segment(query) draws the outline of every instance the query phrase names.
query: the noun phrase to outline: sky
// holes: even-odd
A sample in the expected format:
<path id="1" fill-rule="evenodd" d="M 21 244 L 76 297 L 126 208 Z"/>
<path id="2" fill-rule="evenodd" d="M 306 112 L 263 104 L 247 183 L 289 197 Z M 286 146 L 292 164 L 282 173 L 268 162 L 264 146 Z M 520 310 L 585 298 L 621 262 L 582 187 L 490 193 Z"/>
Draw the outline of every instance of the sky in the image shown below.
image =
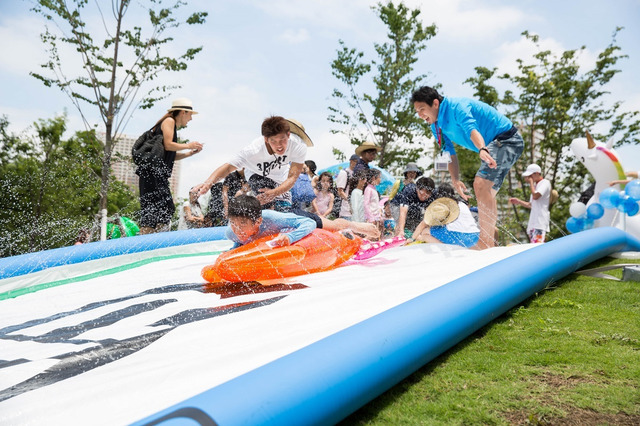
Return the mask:
<path id="1" fill-rule="evenodd" d="M 365 52 L 365 60 L 375 59 L 373 44 L 386 42 L 386 27 L 370 8 L 377 2 L 364 0 L 186 0 L 188 11 L 208 11 L 205 25 L 180 27 L 168 52 L 181 52 L 190 47 L 203 46 L 202 50 L 183 72 L 163 74 L 157 83 L 182 86 L 150 110 L 137 110 L 125 129 L 126 134 L 136 136 L 152 126 L 163 114 L 174 98 L 189 97 L 199 114 L 178 134 L 181 138 L 204 143 L 203 152 L 183 161 L 178 195 L 185 198 L 190 187 L 204 181 L 213 170 L 227 161 L 241 148 L 260 135 L 260 124 L 269 115 L 282 115 L 302 122 L 315 145 L 306 154 L 321 168 L 338 163 L 331 151 L 335 147 L 350 154 L 353 149 L 344 135 L 332 135 L 328 107 L 336 105 L 331 95 L 334 89 L 344 89 L 330 71 L 341 39 L 348 46 Z M 473 89 L 463 81 L 475 75 L 474 67 L 498 68 L 502 72 L 516 72 L 516 59 L 530 59 L 535 49 L 521 34 L 525 30 L 539 35 L 541 47 L 556 52 L 587 46 L 580 58 L 580 64 L 591 69 L 599 53 L 610 44 L 616 27 L 624 27 L 615 40 L 627 57 L 619 62 L 620 73 L 611 81 L 606 102 L 622 101 L 624 111 L 640 111 L 640 0 L 618 0 L 606 4 L 600 1 L 500 0 L 461 1 L 406 0 L 405 5 L 421 10 L 420 18 L 425 25 L 436 24 L 437 33 L 418 56 L 415 73 L 428 75 L 425 85 L 442 84 L 442 92 L 449 96 L 473 96 Z M 67 111 L 69 133 L 84 129 L 80 115 L 67 97 L 56 88 L 48 88 L 28 73 L 39 71 L 47 56 L 39 36 L 45 26 L 45 20 L 30 10 L 34 3 L 29 0 L 2 0 L 0 4 L 0 73 L 0 114 L 8 116 L 13 133 L 23 133 L 35 120 L 52 118 Z M 618 150 L 623 166 L 630 170 L 640 170 L 640 147 L 625 147 Z M 62 50 L 62 57 L 71 65 L 70 74 L 78 65 L 74 51 Z M 133 5 L 126 24 L 144 22 Z M 103 30 L 95 15 L 86 19 L 97 33 Z M 87 117 L 101 129 L 98 115 L 91 113 Z M 99 4 L 108 11 L 110 1 L 99 0 Z M 418 164 L 423 167 L 429 166 L 424 157 Z"/>

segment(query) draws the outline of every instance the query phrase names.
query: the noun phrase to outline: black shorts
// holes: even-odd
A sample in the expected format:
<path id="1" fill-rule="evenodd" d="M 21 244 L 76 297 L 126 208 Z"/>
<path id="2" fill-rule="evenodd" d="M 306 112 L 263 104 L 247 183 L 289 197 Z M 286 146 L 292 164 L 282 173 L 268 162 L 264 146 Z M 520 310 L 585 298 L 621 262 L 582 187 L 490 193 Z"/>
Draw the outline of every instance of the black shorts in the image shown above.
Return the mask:
<path id="1" fill-rule="evenodd" d="M 313 213 L 303 210 L 296 208 L 292 208 L 291 212 L 299 216 L 303 216 L 312 219 L 316 222 L 316 228 L 318 229 L 322 229 L 323 227 L 322 223 L 322 219 L 317 215 Z"/>

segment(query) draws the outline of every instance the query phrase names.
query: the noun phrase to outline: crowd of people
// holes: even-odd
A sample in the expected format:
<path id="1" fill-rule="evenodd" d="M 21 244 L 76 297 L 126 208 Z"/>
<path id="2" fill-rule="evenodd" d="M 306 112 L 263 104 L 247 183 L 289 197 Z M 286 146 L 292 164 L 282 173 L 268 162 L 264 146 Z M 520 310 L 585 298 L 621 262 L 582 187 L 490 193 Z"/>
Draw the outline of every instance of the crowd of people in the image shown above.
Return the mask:
<path id="1" fill-rule="evenodd" d="M 382 196 L 376 188 L 381 180 L 380 170 L 370 166 L 382 148 L 369 140 L 357 147 L 349 158 L 349 165 L 334 176 L 328 172 L 317 174 L 315 161 L 307 159 L 307 149 L 314 145 L 302 124 L 295 120 L 273 115 L 263 121 L 260 136 L 243 148 L 228 162 L 215 169 L 205 181 L 193 187 L 182 209 L 180 228 L 188 228 L 229 224 L 236 242 L 246 242 L 246 227 L 261 227 L 258 222 L 289 224 L 297 221 L 290 216 L 305 217 L 315 223 L 315 227 L 335 230 L 348 228 L 369 239 L 403 235 L 411 240 L 431 242 L 443 242 L 481 249 L 494 246 L 495 225 L 497 210 L 495 197 L 505 177 L 523 151 L 524 142 L 511 122 L 491 106 L 472 99 L 443 97 L 435 89 L 425 86 L 414 92 L 411 101 L 417 114 L 429 124 L 441 149 L 440 158 L 446 158 L 452 184 L 438 186 L 414 163 L 406 164 L 402 178 L 397 182 L 391 196 Z M 174 211 L 168 181 L 173 162 L 201 152 L 203 145 L 195 141 L 185 145 L 177 143 L 176 130 L 187 124 L 196 113 L 187 98 L 175 100 L 170 109 L 154 126 L 154 131 L 163 133 L 166 168 L 158 173 L 139 167 L 141 210 L 141 234 L 166 230 Z M 478 207 L 478 224 L 468 206 L 469 192 L 459 176 L 459 167 L 454 144 L 478 153 L 481 163 L 473 184 Z M 234 225 L 233 217 L 247 218 L 237 212 L 245 206 L 253 212 L 257 201 L 263 213 L 260 218 L 254 218 L 242 228 Z M 198 197 L 210 193 L 210 200 L 206 212 L 198 203 Z M 530 207 L 527 203 L 511 199 L 514 204 Z M 541 225 L 536 225 L 536 238 L 540 238 Z M 279 242 L 293 243 L 292 238 L 285 238 Z M 268 228 L 283 231 L 277 224 Z M 262 234 L 256 230 L 251 237 Z"/>

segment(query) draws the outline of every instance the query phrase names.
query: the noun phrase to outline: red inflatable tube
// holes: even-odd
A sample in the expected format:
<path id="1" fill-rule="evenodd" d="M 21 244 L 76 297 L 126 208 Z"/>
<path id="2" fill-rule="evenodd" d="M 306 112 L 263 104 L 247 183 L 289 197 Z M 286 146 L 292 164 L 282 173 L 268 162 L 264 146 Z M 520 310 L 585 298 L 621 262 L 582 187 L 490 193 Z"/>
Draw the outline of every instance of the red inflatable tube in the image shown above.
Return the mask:
<path id="1" fill-rule="evenodd" d="M 202 270 L 202 277 L 209 282 L 242 282 L 275 279 L 301 275 L 333 269 L 353 256 L 359 249 L 363 240 L 349 231 L 341 232 L 332 232 L 321 229 L 315 229 L 312 233 L 293 244 L 288 246 L 271 248 L 267 243 L 278 235 L 268 236 L 224 253 L 217 258 L 215 264 L 207 266 Z"/>

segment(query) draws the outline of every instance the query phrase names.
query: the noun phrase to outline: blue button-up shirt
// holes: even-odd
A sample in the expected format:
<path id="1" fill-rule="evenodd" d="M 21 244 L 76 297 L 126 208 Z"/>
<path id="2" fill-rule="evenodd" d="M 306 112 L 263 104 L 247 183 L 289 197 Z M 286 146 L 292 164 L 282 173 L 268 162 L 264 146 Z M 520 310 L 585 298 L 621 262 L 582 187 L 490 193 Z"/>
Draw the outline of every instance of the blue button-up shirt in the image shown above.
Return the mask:
<path id="1" fill-rule="evenodd" d="M 498 135 L 511 129 L 513 125 L 510 120 L 488 104 L 470 98 L 444 98 L 440 104 L 437 122 L 431 125 L 431 129 L 437 140 L 445 150 L 452 155 L 456 153 L 453 143 L 478 153 L 478 149 L 472 142 L 470 136 L 472 130 L 477 130 L 483 137 L 487 145 L 493 141 Z"/>

